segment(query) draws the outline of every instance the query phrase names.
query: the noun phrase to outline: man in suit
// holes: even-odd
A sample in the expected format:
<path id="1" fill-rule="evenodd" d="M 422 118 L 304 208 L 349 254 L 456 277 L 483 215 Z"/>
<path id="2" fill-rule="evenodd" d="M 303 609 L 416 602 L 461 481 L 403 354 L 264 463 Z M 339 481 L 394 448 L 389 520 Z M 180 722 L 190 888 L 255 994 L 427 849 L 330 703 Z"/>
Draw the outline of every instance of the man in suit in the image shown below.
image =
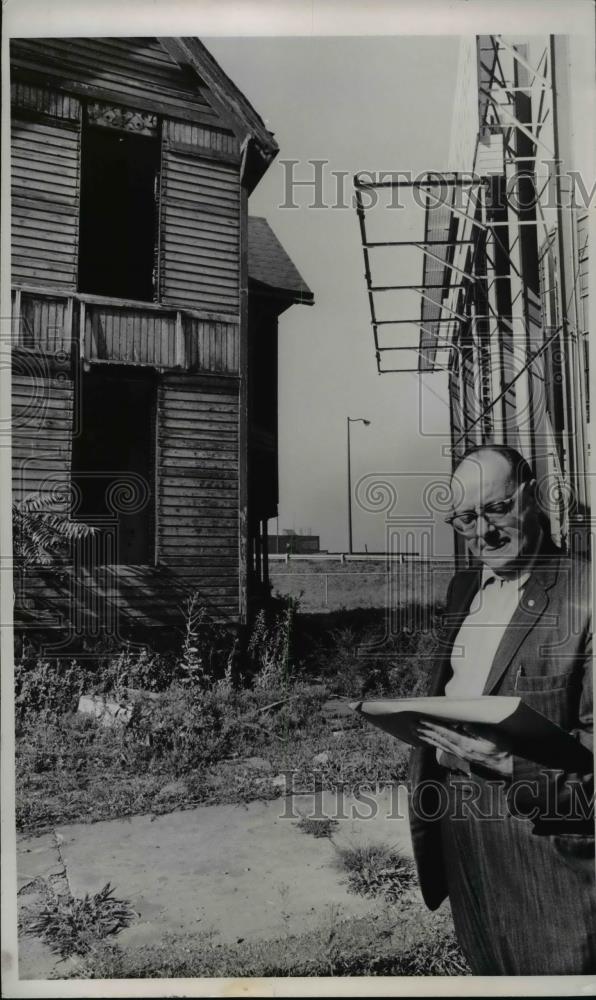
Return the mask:
<path id="1" fill-rule="evenodd" d="M 536 485 L 529 465 L 516 450 L 498 446 L 484 446 L 467 453 L 452 475 L 453 511 L 449 521 L 464 538 L 477 566 L 455 574 L 448 589 L 442 656 L 433 676 L 431 694 L 462 698 L 483 695 L 515 695 L 576 737 L 570 760 L 551 759 L 549 747 L 536 751 L 537 761 L 518 757 L 471 728 L 421 723 L 419 733 L 423 745 L 412 752 L 410 779 L 410 821 L 421 890 L 427 906 L 433 910 L 449 895 L 458 939 L 474 974 L 500 975 L 596 973 L 596 912 L 593 801 L 591 609 L 588 565 L 566 558 L 554 544 L 536 499 Z"/>

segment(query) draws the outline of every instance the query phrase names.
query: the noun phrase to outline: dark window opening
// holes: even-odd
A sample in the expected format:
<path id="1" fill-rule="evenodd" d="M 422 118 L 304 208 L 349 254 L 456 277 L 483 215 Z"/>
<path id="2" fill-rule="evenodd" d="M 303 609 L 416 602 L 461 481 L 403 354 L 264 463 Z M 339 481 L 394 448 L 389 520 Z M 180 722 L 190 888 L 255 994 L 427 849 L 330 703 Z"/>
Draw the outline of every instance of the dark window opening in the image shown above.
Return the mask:
<path id="1" fill-rule="evenodd" d="M 141 371 L 133 374 L 128 370 L 112 368 L 92 371 L 82 376 L 79 388 L 80 433 L 73 440 L 72 477 L 82 499 L 76 513 L 79 520 L 98 523 L 115 539 L 115 545 L 98 547 L 105 553 L 104 561 L 126 564 L 154 564 L 154 523 L 156 382 L 153 373 Z"/>
<path id="2" fill-rule="evenodd" d="M 155 274 L 160 146 L 158 138 L 88 125 L 83 130 L 81 162 L 81 195 L 79 249 L 79 291 L 112 297 L 149 301 L 155 299 Z"/>

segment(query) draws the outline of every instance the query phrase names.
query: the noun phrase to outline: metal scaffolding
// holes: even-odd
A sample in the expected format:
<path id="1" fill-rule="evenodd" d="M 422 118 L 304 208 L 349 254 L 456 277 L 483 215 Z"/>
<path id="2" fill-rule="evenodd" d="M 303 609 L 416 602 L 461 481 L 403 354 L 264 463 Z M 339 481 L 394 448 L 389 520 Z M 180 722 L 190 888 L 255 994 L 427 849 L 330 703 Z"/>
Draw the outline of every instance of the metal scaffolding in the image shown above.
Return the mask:
<path id="1" fill-rule="evenodd" d="M 454 457 L 468 446 L 486 441 L 514 442 L 536 467 L 547 462 L 560 483 L 572 481 L 580 504 L 587 504 L 585 481 L 585 415 L 587 411 L 587 332 L 578 265 L 571 279 L 563 262 L 571 244 L 578 262 L 585 255 L 587 228 L 581 243 L 574 203 L 564 206 L 563 174 L 559 152 L 554 40 L 547 38 L 530 57 L 528 46 L 494 35 L 477 38 L 478 104 L 478 133 L 471 172 L 428 173 L 413 180 L 399 178 L 377 181 L 353 178 L 378 372 L 448 372 Z M 372 191 L 415 188 L 424 218 L 422 239 L 370 239 L 367 219 L 374 202 Z M 419 259 L 420 281 L 404 284 L 378 281 L 376 254 L 380 248 L 405 248 Z M 393 315 L 380 314 L 379 297 L 389 293 L 417 295 L 416 315 L 399 300 Z M 395 343 L 380 343 L 382 329 L 396 330 Z M 417 358 L 414 368 L 400 362 L 404 351 Z M 417 331 L 416 344 L 403 336 L 414 327 Z"/>

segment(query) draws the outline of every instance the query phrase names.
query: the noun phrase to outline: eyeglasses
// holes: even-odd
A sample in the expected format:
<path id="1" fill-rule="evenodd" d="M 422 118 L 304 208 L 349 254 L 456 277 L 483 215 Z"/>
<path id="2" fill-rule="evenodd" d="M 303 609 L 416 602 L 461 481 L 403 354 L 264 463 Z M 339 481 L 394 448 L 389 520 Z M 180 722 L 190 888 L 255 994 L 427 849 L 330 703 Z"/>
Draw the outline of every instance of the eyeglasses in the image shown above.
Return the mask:
<path id="1" fill-rule="evenodd" d="M 472 509 L 456 512 L 444 519 L 449 524 L 460 534 L 472 534 L 476 527 L 477 520 L 482 515 L 490 525 L 499 524 L 512 510 L 518 495 L 528 483 L 522 482 L 511 496 L 482 505 L 476 510 Z"/>

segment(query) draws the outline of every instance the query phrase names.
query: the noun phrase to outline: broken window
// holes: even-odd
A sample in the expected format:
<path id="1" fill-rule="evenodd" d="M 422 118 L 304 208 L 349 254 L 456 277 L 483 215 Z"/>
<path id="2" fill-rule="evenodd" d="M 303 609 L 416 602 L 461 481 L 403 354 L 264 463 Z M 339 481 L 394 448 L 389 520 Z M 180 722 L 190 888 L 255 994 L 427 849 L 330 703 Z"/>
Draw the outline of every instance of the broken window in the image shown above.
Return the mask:
<path id="1" fill-rule="evenodd" d="M 154 373 L 149 369 L 113 366 L 95 366 L 92 370 L 81 375 L 78 391 L 80 430 L 73 440 L 72 477 L 80 498 L 76 517 L 109 532 L 114 541 L 101 547 L 103 554 L 99 561 L 120 564 L 153 564 L 155 539 L 154 491 L 155 487 L 155 456 L 156 382 Z"/>
<path id="2" fill-rule="evenodd" d="M 156 277 L 160 143 L 156 125 L 139 126 L 133 131 L 127 129 L 130 120 L 118 127 L 112 127 L 116 120 L 122 123 L 125 116 L 123 111 L 117 119 L 102 108 L 103 118 L 94 104 L 94 115 L 89 107 L 83 129 L 81 159 L 81 193 L 79 247 L 79 291 L 111 297 L 145 301 L 156 300 Z"/>

